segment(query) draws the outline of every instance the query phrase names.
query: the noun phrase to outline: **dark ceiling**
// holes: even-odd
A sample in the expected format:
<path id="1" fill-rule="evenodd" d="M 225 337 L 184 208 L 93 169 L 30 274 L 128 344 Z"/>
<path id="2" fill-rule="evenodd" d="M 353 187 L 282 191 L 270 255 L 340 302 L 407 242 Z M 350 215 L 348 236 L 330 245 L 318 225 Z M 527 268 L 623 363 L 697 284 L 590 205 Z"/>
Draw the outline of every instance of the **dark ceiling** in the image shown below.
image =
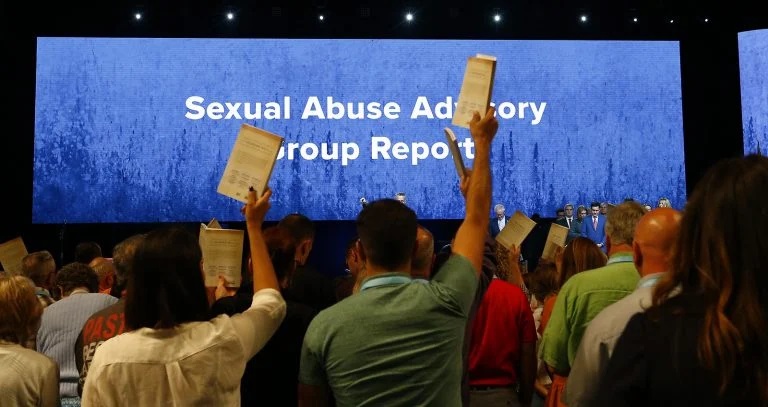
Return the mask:
<path id="1" fill-rule="evenodd" d="M 684 0 L 606 1 L 529 0 L 511 1 L 466 1 L 448 0 L 349 2 L 329 0 L 275 1 L 132 1 L 118 0 L 95 3 L 61 2 L 43 5 L 32 2 L 3 2 L 4 14 L 12 33 L 19 35 L 45 36 L 232 37 L 295 37 L 468 38 L 672 38 L 714 30 L 737 31 L 768 27 L 767 1 Z M 412 22 L 406 22 L 404 16 L 409 11 L 415 16 Z M 499 14 L 502 20 L 496 24 L 492 19 L 493 14 Z M 228 12 L 233 12 L 233 20 L 225 19 Z M 139 21 L 134 18 L 137 11 L 143 15 Z M 588 17 L 586 22 L 581 21 L 582 14 Z"/>

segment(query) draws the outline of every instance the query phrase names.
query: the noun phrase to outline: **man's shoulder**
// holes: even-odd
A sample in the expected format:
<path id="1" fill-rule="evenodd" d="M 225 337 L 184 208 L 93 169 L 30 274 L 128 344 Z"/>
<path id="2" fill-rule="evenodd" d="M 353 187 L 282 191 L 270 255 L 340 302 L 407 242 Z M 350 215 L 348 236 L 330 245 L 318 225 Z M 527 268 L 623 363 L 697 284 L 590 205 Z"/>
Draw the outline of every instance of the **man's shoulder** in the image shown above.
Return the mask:
<path id="1" fill-rule="evenodd" d="M 629 262 L 622 262 L 607 265 L 602 267 L 578 273 L 569 278 L 560 290 L 560 293 L 575 291 L 579 292 L 602 288 L 606 286 L 628 286 L 623 288 L 633 290 L 636 283 L 640 278 L 633 263 Z M 621 279 L 617 280 L 615 274 L 627 274 L 625 279 Z"/>
<path id="2" fill-rule="evenodd" d="M 498 292 L 511 299 L 518 299 L 522 298 L 528 300 L 524 293 L 520 287 L 516 285 L 500 279 L 499 278 L 495 278 L 491 280 L 489 288 L 489 293 L 492 289 Z"/>
<path id="3" fill-rule="evenodd" d="M 621 335 L 628 321 L 637 313 L 643 312 L 651 305 L 652 295 L 652 287 L 641 287 L 636 290 L 627 296 L 608 306 L 599 313 L 589 324 L 587 331 L 591 333 L 592 337 L 599 339 L 609 339 L 616 338 Z"/>
<path id="4" fill-rule="evenodd" d="M 108 306 L 93 313 L 88 319 L 91 320 L 116 314 L 123 314 L 125 311 L 125 300 L 117 300 L 116 302 Z"/>

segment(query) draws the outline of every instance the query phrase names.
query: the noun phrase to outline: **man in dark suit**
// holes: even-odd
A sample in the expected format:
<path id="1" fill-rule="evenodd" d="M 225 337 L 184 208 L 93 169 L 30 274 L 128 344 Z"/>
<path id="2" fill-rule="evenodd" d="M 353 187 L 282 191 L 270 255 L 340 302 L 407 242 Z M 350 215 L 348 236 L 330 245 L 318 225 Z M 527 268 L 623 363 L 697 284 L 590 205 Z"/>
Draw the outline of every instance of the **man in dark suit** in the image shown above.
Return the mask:
<path id="1" fill-rule="evenodd" d="M 506 225 L 506 224 L 509 219 L 510 218 L 505 216 L 505 208 L 503 204 L 499 203 L 494 206 L 494 212 L 496 216 L 491 218 L 489 224 L 489 230 L 491 237 L 495 238 Z"/>
<path id="2" fill-rule="evenodd" d="M 605 216 L 601 214 L 601 208 L 599 202 L 594 202 L 590 205 L 591 209 L 591 215 L 587 217 L 583 220 L 581 234 L 595 242 L 604 253 L 607 249 L 605 245 L 606 238 L 605 231 L 605 223 L 606 219 Z"/>
<path id="3" fill-rule="evenodd" d="M 581 227 L 577 224 L 576 219 L 574 216 L 574 208 L 572 204 L 569 203 L 564 206 L 564 217 L 556 220 L 555 223 L 561 226 L 565 227 L 569 229 L 567 237 L 566 244 L 576 237 L 581 236 Z"/>

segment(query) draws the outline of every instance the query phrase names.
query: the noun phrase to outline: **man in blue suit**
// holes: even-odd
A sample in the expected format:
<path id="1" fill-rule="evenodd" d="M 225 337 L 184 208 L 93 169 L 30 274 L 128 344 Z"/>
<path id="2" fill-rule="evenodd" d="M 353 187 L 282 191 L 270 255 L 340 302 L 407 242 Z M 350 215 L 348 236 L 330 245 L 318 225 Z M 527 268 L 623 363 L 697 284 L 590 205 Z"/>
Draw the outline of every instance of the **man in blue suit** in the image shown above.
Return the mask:
<path id="1" fill-rule="evenodd" d="M 591 215 L 583 219 L 581 232 L 582 236 L 586 237 L 594 241 L 603 252 L 607 251 L 605 244 L 606 239 L 605 228 L 605 224 L 606 220 L 605 216 L 600 213 L 600 205 L 597 201 L 590 204 L 591 210 Z"/>

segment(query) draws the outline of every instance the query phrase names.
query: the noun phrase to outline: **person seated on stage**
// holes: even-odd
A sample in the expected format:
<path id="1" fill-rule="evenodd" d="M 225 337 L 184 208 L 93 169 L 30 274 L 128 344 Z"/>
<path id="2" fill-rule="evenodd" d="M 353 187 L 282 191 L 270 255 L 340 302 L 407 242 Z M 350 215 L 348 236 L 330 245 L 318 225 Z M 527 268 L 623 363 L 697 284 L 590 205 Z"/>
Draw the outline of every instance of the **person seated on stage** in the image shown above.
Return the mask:
<path id="1" fill-rule="evenodd" d="M 53 359 L 24 346 L 25 343 L 30 343 L 38 328 L 43 311 L 43 307 L 37 298 L 35 283 L 23 276 L 1 276 L 0 282 L 0 403 L 4 406 L 27 406 L 56 407 L 60 406 L 59 395 L 59 367 Z"/>

